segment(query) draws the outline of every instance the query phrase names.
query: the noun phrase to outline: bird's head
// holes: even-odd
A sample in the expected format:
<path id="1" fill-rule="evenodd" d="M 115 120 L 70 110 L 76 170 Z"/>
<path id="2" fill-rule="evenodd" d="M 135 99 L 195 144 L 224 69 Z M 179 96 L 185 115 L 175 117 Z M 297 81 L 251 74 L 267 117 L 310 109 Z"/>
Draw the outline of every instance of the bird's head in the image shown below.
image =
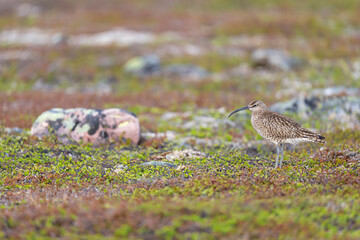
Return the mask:
<path id="1" fill-rule="evenodd" d="M 259 100 L 255 100 L 251 102 L 246 107 L 240 108 L 232 112 L 228 117 L 229 118 L 234 114 L 240 111 L 245 110 L 249 110 L 253 112 L 260 111 L 260 110 L 264 110 L 266 109 L 266 105 L 261 101 Z"/>

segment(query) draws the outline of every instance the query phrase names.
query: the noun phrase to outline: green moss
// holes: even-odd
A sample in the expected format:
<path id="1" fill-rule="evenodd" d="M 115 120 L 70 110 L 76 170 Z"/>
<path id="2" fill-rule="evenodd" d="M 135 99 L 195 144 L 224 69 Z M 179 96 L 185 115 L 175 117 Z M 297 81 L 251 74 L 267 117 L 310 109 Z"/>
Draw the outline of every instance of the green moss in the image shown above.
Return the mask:
<path id="1" fill-rule="evenodd" d="M 83 91 L 111 77 L 110 86 L 115 95 L 98 98 L 115 97 L 103 104 L 104 108 L 121 107 L 137 114 L 144 131 L 157 132 L 176 131 L 176 138 L 172 143 L 164 139 L 153 145 L 150 138 L 139 146 L 119 146 L 114 143 L 100 146 L 82 143 L 64 146 L 51 136 L 40 140 L 24 134 L 7 134 L 4 128 L 0 128 L 0 238 L 49 239 L 53 238 L 76 239 L 237 239 L 241 238 L 260 239 L 356 239 L 360 238 L 359 199 L 359 164 L 358 160 L 360 132 L 355 129 L 342 130 L 314 115 L 305 121 L 298 114 L 290 116 L 310 128 L 322 129 L 327 141 L 327 145 L 302 144 L 285 152 L 283 169 L 274 169 L 275 154 L 273 146 L 261 143 L 245 149 L 234 149 L 232 142 L 238 142 L 244 146 L 262 138 L 253 130 L 248 115 L 238 115 L 230 120 L 242 123 L 243 130 L 221 124 L 185 129 L 183 125 L 199 116 L 212 117 L 214 121 L 226 119 L 228 110 L 243 106 L 251 99 L 259 98 L 270 104 L 293 96 L 275 94 L 289 86 L 286 79 L 308 83 L 311 89 L 337 85 L 359 87 L 359 81 L 353 78 L 353 63 L 360 54 L 352 36 L 347 34 L 348 29 L 357 29 L 359 1 L 283 1 L 235 1 L 179 1 L 163 5 L 160 11 L 154 1 L 141 0 L 123 5 L 130 9 L 143 9 L 150 13 L 145 25 L 151 29 L 164 29 L 158 18 L 164 12 L 180 20 L 184 17 L 196 27 L 207 26 L 204 35 L 200 27 L 199 38 L 174 40 L 168 45 L 196 44 L 207 52 L 199 56 L 161 54 L 163 65 L 176 64 L 194 64 L 216 75 L 200 81 L 155 76 L 140 78 L 124 72 L 123 65 L 128 59 L 146 52 L 163 53 L 163 42 L 126 48 L 109 47 L 99 48 L 80 48 L 75 51 L 73 47 L 61 46 L 44 51 L 33 49 L 36 57 L 30 61 L 3 61 L 0 76 L 0 92 L 5 102 L 3 109 L 15 109 L 15 114 L 9 117 L 7 111 L 5 125 L 15 122 L 33 122 L 42 107 L 37 105 L 34 113 L 17 113 L 16 106 L 22 111 L 22 99 L 9 93 L 30 90 L 39 78 L 60 91 L 69 87 Z M 273 47 L 290 46 L 290 54 L 308 61 L 303 68 L 293 72 L 261 71 L 251 67 L 250 54 L 254 47 Z M 56 29 L 68 29 L 61 21 L 57 21 L 55 12 L 45 10 L 43 18 L 36 21 L 19 20 L 5 15 L 0 17 L 0 26 L 7 28 L 26 26 L 51 26 L 56 22 Z M 90 18 L 84 12 L 81 19 L 86 19 L 87 30 L 95 32 L 120 19 L 106 10 L 106 17 L 95 10 Z M 166 153 L 185 148 L 202 149 L 207 157 L 169 160 L 165 158 Z M 155 160 L 176 164 L 179 168 L 140 165 Z M 180 112 L 170 120 L 163 120 L 162 115 L 168 112 Z M 132 18 L 130 10 L 129 17 L 120 21 L 125 27 L 129 18 L 135 28 L 137 19 Z M 0 46 L 1 50 L 22 50 L 20 46 Z M 232 69 L 242 65 L 245 73 L 239 75 Z M 243 50 L 244 55 L 232 54 L 231 49 Z M 218 143 L 214 146 L 196 144 L 208 141 Z M 247 36 L 260 42 L 243 43 Z M 102 64 L 101 58 L 106 58 L 110 62 Z M 77 27 L 84 31 L 80 23 L 74 23 Z M 240 42 L 231 35 L 239 35 Z M 155 7 L 157 14 L 151 14 Z"/>

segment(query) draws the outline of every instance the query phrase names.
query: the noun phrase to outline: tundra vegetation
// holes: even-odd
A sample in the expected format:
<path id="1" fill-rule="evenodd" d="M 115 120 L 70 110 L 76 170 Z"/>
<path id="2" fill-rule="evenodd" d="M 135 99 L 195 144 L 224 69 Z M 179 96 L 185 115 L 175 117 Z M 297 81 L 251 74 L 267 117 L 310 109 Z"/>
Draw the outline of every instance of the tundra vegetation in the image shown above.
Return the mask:
<path id="1" fill-rule="evenodd" d="M 300 113 L 286 113 L 308 128 L 317 129 L 327 140 L 326 145 L 306 144 L 286 148 L 282 169 L 273 168 L 277 149 L 261 139 L 251 126 L 249 114 L 240 114 L 230 120 L 226 119 L 231 110 L 248 105 L 251 100 L 260 99 L 268 105 L 305 95 L 315 89 L 339 86 L 360 89 L 360 3 L 356 0 L 257 1 L 243 0 L 183 0 L 167 1 L 157 0 L 121 1 L 109 0 L 51 1 L 31 0 L 26 7 L 16 0 L 0 2 L 0 33 L 14 29 L 42 29 L 63 33 L 58 43 L 45 45 L 0 42 L 0 238 L 23 239 L 266 239 L 360 239 L 360 132 L 358 126 L 344 124 L 335 118 L 321 118 L 321 112 L 315 112 L 304 119 Z M 123 108 L 138 115 L 143 136 L 139 146 L 114 143 L 96 145 L 81 143 L 64 145 L 52 136 L 39 139 L 31 136 L 28 131 L 38 115 L 52 107 Z M 115 44 L 92 46 L 69 45 L 72 36 L 108 31 L 116 27 L 150 33 L 159 37 L 153 42 L 120 46 Z M 259 48 L 282 49 L 301 61 L 301 67 L 289 70 L 254 67 L 250 53 Z M 150 54 L 158 56 L 161 60 L 161 67 L 169 69 L 141 76 L 125 70 L 123 66 L 132 58 Z M 204 76 L 192 78 L 177 72 L 190 65 L 206 70 Z"/>

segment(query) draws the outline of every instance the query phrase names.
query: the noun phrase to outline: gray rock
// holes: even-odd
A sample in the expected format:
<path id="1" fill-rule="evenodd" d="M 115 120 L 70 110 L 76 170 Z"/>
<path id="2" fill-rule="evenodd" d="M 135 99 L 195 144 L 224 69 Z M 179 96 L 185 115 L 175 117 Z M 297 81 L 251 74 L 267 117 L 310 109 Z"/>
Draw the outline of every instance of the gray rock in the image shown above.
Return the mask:
<path id="1" fill-rule="evenodd" d="M 107 77 L 109 78 L 104 78 L 99 80 L 95 85 L 90 85 L 86 86 L 81 89 L 81 92 L 89 93 L 104 94 L 108 94 L 112 92 L 113 88 L 113 84 L 117 81 L 116 78 L 112 77 Z"/>
<path id="2" fill-rule="evenodd" d="M 124 66 L 124 70 L 127 72 L 132 73 L 139 76 L 146 76 L 151 75 L 157 73 L 159 73 L 161 67 L 161 63 L 160 58 L 156 55 L 145 55 L 147 56 L 136 57 L 132 58 L 125 63 Z"/>
<path id="3" fill-rule="evenodd" d="M 190 148 L 195 145 L 197 146 L 208 147 L 228 146 L 235 146 L 239 148 L 242 148 L 242 143 L 238 142 L 224 142 L 224 139 L 220 138 L 199 138 L 191 136 L 186 136 L 188 137 L 183 137 L 178 140 L 178 145 L 182 147 Z M 201 158 L 201 156 L 198 157 Z"/>
<path id="4" fill-rule="evenodd" d="M 119 173 L 122 172 L 127 169 L 128 169 L 128 166 L 121 164 L 117 164 L 119 165 L 115 165 L 113 168 L 113 170 L 115 173 Z"/>
<path id="5" fill-rule="evenodd" d="M 39 79 L 33 84 L 32 89 L 32 90 L 39 91 L 37 90 L 44 91 L 51 91 L 57 88 L 57 84 L 53 83 L 47 83 L 41 78 Z"/>
<path id="6" fill-rule="evenodd" d="M 295 98 L 289 101 L 277 103 L 270 107 L 271 110 L 281 113 L 290 112 L 300 114 L 302 117 L 307 118 L 311 117 L 315 113 L 320 116 L 325 120 L 330 120 L 342 123 L 342 126 L 352 128 L 360 125 L 360 90 L 355 88 L 333 87 L 334 88 L 318 89 L 314 90 L 309 96 Z"/>
<path id="7" fill-rule="evenodd" d="M 178 44 L 162 44 L 160 48 L 161 49 L 156 50 L 157 53 L 162 56 L 170 56 L 168 55 L 177 56 L 187 55 L 194 56 L 198 56 L 202 55 L 207 52 L 206 51 L 203 46 L 191 44 L 180 45 Z"/>
<path id="8" fill-rule="evenodd" d="M 1 51 L 0 54 L 0 61 L 10 61 L 14 60 L 19 61 L 25 61 L 29 60 L 30 61 L 35 59 L 36 55 L 33 51 L 27 50 L 9 50 L 7 51 Z"/>
<path id="9" fill-rule="evenodd" d="M 224 119 L 218 119 L 213 117 L 203 116 L 195 116 L 193 119 L 193 120 L 187 122 L 181 127 L 188 130 L 195 128 L 198 129 L 203 127 L 204 128 L 218 128 L 221 126 L 225 126 L 228 128 L 233 128 L 237 127 L 236 122 L 230 120 L 226 118 Z"/>
<path id="10" fill-rule="evenodd" d="M 349 88 L 342 86 L 334 86 L 336 87 L 332 87 L 321 89 L 314 89 L 311 94 L 317 96 L 324 96 L 329 97 L 337 95 L 348 96 L 355 96 L 360 94 L 360 90 L 356 88 Z"/>
<path id="11" fill-rule="evenodd" d="M 176 136 L 176 133 L 173 131 L 167 131 L 165 132 L 154 133 L 150 132 L 145 132 L 141 133 L 141 138 L 145 139 L 158 138 L 164 138 L 170 141 L 171 141 L 175 140 Z"/>
<path id="12" fill-rule="evenodd" d="M 114 59 L 109 57 L 100 57 L 97 61 L 97 65 L 102 68 L 109 68 L 115 66 L 116 63 Z"/>
<path id="13" fill-rule="evenodd" d="M 188 64 L 174 64 L 164 68 L 162 71 L 163 74 L 167 76 L 171 76 L 183 78 L 189 78 L 193 80 L 195 80 L 205 78 L 209 76 L 209 73 L 204 69 L 200 67 L 194 65 Z"/>
<path id="14" fill-rule="evenodd" d="M 164 167 L 177 168 L 177 165 L 161 161 L 152 161 L 148 162 L 145 162 L 139 165 L 146 166 L 157 166 Z"/>
<path id="15" fill-rule="evenodd" d="M 353 63 L 353 69 L 352 76 L 355 80 L 359 80 L 360 78 L 360 61 L 357 61 Z M 359 38 L 360 36 L 360 30 L 359 32 Z"/>
<path id="16" fill-rule="evenodd" d="M 255 67 L 262 67 L 270 69 L 277 69 L 285 71 L 290 71 L 299 68 L 305 63 L 301 60 L 290 56 L 285 52 L 283 50 L 277 49 L 256 49 L 258 50 L 253 51 L 251 55 L 252 62 Z"/>
<path id="17" fill-rule="evenodd" d="M 170 153 L 165 156 L 166 159 L 170 161 L 177 160 L 182 160 L 196 158 L 202 158 L 206 157 L 206 154 L 200 151 L 196 151 L 191 149 L 185 149 L 183 150 L 177 150 Z"/>
<path id="18" fill-rule="evenodd" d="M 308 113 L 308 114 L 312 111 L 318 108 L 320 108 L 321 103 L 321 99 L 319 97 L 315 96 L 310 96 L 308 97 L 302 97 L 291 99 L 290 101 L 284 102 L 280 102 L 273 105 L 269 108 L 273 111 L 281 113 L 289 112 L 298 113 Z"/>
<path id="19" fill-rule="evenodd" d="M 157 39 L 156 35 L 152 33 L 125 29 L 123 28 L 115 28 L 107 31 L 97 33 L 93 34 L 84 34 L 73 36 L 69 39 L 69 44 L 77 46 L 85 46 L 89 47 L 100 46 L 118 46 L 122 47 L 137 44 L 145 44 L 153 42 Z"/>
<path id="20" fill-rule="evenodd" d="M 209 73 L 204 69 L 194 65 L 188 64 L 174 64 L 164 67 L 163 67 L 159 56 L 155 55 L 146 55 L 144 56 L 136 57 L 132 58 L 125 63 L 123 67 L 126 72 L 131 73 L 140 77 L 146 77 L 156 75 L 158 76 L 161 75 L 169 77 L 176 77 L 189 79 L 194 80 L 200 79 L 209 76 Z"/>
<path id="21" fill-rule="evenodd" d="M 334 87 L 330 87 L 332 88 L 318 89 L 313 90 L 309 96 L 299 97 L 286 102 L 281 102 L 277 103 L 270 107 L 271 110 L 282 113 L 287 112 L 291 112 L 298 113 L 311 111 L 318 110 L 326 110 L 333 109 L 340 106 L 346 110 L 346 112 L 358 112 L 359 108 L 358 106 L 360 99 L 360 90 L 356 88 Z"/>
<path id="22" fill-rule="evenodd" d="M 14 134 L 12 133 L 21 134 L 27 131 L 24 130 L 24 129 L 16 127 L 12 127 L 14 128 L 5 128 L 5 132 L 9 134 Z"/>
<path id="23" fill-rule="evenodd" d="M 65 44 L 68 38 L 63 34 L 59 32 L 55 32 L 34 28 L 29 28 L 27 29 L 21 29 L 5 30 L 0 33 L 0 43 L 10 44 L 23 45 L 35 46 L 46 45 L 54 45 Z"/>
<path id="24" fill-rule="evenodd" d="M 16 16 L 20 18 L 37 18 L 40 16 L 41 10 L 38 6 L 27 3 L 24 3 L 20 5 L 16 8 Z"/>
<path id="25" fill-rule="evenodd" d="M 186 119 L 192 116 L 193 116 L 194 113 L 190 111 L 186 111 L 188 112 L 167 112 L 163 114 L 160 118 L 165 121 L 169 121 L 173 120 L 177 118 Z"/>

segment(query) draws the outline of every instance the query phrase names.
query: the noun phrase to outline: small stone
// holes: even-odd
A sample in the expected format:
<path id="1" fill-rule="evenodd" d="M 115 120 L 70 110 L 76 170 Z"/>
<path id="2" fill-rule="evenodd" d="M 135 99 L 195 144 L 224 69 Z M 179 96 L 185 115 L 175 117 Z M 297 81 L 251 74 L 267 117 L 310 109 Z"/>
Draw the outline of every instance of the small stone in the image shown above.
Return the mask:
<path id="1" fill-rule="evenodd" d="M 147 55 L 145 56 L 132 58 L 125 63 L 124 66 L 124 70 L 127 72 L 142 76 L 146 76 L 154 74 L 159 72 L 161 67 L 161 63 L 160 58 L 156 55 Z"/>
<path id="2" fill-rule="evenodd" d="M 186 168 L 186 166 L 184 165 L 179 165 L 176 169 L 176 170 L 181 171 L 185 170 Z"/>
<path id="3" fill-rule="evenodd" d="M 24 129 L 16 127 L 12 127 L 14 128 L 5 128 L 5 132 L 8 134 L 16 133 L 17 134 L 21 134 L 25 132 Z"/>
<path id="4" fill-rule="evenodd" d="M 83 88 L 82 87 L 82 92 L 89 93 L 103 94 L 107 94 L 111 93 L 113 89 L 113 85 L 116 81 L 117 80 L 113 77 L 109 77 L 109 78 L 100 79 L 95 85 L 89 85 Z"/>
<path id="5" fill-rule="evenodd" d="M 284 102 L 280 102 L 276 103 L 270 107 L 270 110 L 281 113 L 288 112 L 298 112 L 299 104 L 298 99 L 295 98 L 289 101 Z"/>
<path id="6" fill-rule="evenodd" d="M 353 68 L 352 77 L 356 80 L 360 80 L 360 61 L 357 61 L 353 63 Z"/>
<path id="7" fill-rule="evenodd" d="M 205 49 L 201 46 L 190 44 L 181 45 L 177 44 L 162 44 L 160 48 L 154 52 L 162 56 L 170 56 L 168 55 L 177 56 L 187 55 L 194 56 L 198 56 L 202 55 L 206 53 Z M 172 38 L 175 39 L 180 37 L 176 36 Z"/>
<path id="8" fill-rule="evenodd" d="M 226 118 L 227 119 L 218 119 L 213 117 L 203 116 L 195 116 L 193 119 L 193 120 L 187 122 L 181 127 L 188 130 L 195 128 L 195 129 L 204 128 L 218 128 L 221 126 L 232 127 L 236 127 L 236 123 Z"/>
<path id="9" fill-rule="evenodd" d="M 163 67 L 160 59 L 158 55 L 146 55 L 144 56 L 140 56 L 129 59 L 124 65 L 123 67 L 126 72 L 142 77 L 146 77 L 156 75 L 162 75 L 166 77 L 171 77 L 184 78 L 194 80 L 202 79 L 209 76 L 209 73 L 204 69 L 200 67 L 194 65 L 188 64 L 174 64 L 167 66 Z"/>
<path id="10" fill-rule="evenodd" d="M 41 12 L 41 10 L 38 6 L 26 3 L 22 3 L 24 4 L 20 4 L 16 9 L 16 13 L 17 17 L 22 18 L 38 18 Z"/>
<path id="11" fill-rule="evenodd" d="M 206 154 L 202 152 L 193 150 L 191 149 L 187 149 L 183 150 L 177 150 L 166 155 L 165 158 L 170 161 L 178 160 L 182 160 L 196 158 L 202 158 L 206 157 Z"/>
<path id="12" fill-rule="evenodd" d="M 59 140 L 64 143 L 68 143 L 72 141 L 79 142 L 101 143 L 112 142 L 127 142 L 128 139 L 134 144 L 138 144 L 140 137 L 140 128 L 139 121 L 135 115 L 124 110 L 115 108 L 102 110 L 78 108 L 68 109 L 55 108 L 41 114 L 34 123 L 31 129 L 31 134 L 38 137 L 41 137 L 53 134 L 57 136 Z"/>
<path id="13" fill-rule="evenodd" d="M 145 162 L 139 165 L 146 166 L 157 166 L 164 167 L 177 168 L 177 165 L 176 165 L 169 163 L 161 161 L 151 161 L 149 162 Z"/>
<path id="14" fill-rule="evenodd" d="M 32 90 L 36 91 L 40 90 L 41 91 L 50 91 L 56 89 L 56 84 L 47 83 L 41 78 L 39 79 L 33 84 L 32 89 Z"/>
<path id="15" fill-rule="evenodd" d="M 10 50 L 6 51 L 1 51 L 0 54 L 0 61 L 10 61 L 14 60 L 21 61 L 33 60 L 36 55 L 35 54 L 33 51 L 25 50 Z"/>
<path id="16" fill-rule="evenodd" d="M 349 88 L 342 86 L 334 86 L 336 87 L 332 87 L 320 89 L 314 89 L 311 93 L 312 95 L 319 96 L 324 96 L 328 97 L 335 96 L 353 96 L 360 95 L 360 90 L 356 88 Z"/>
<path id="17" fill-rule="evenodd" d="M 109 68 L 115 66 L 116 63 L 113 58 L 107 57 L 100 57 L 97 61 L 97 65 L 102 68 Z"/>
<path id="18" fill-rule="evenodd" d="M 50 45 L 57 45 L 66 43 L 67 39 L 62 33 L 45 30 L 34 28 L 29 28 L 27 29 L 19 29 L 7 30 L 0 32 L 0 43 L 10 44 L 27 45 L 31 46 Z"/>
<path id="19" fill-rule="evenodd" d="M 115 173 L 119 173 L 122 172 L 128 168 L 129 167 L 122 165 L 124 164 L 117 164 L 119 165 L 115 165 L 113 169 L 113 170 Z"/>
<path id="20" fill-rule="evenodd" d="M 175 119 L 175 118 L 179 118 L 183 119 L 190 118 L 193 114 L 193 113 L 189 111 L 187 112 L 168 112 L 164 113 L 161 117 L 161 119 L 165 121 L 169 121 Z"/>
<path id="21" fill-rule="evenodd" d="M 181 113 L 173 112 L 166 112 L 168 113 L 164 113 L 161 117 L 162 120 L 167 121 L 168 121 L 181 116 Z"/>
<path id="22" fill-rule="evenodd" d="M 194 65 L 188 64 L 174 64 L 169 66 L 168 66 L 163 69 L 162 72 L 165 76 L 170 76 L 184 78 L 189 78 L 192 80 L 196 80 L 205 78 L 209 76 L 209 73 L 204 69 L 200 67 Z"/>
<path id="23" fill-rule="evenodd" d="M 163 132 L 155 133 L 149 132 L 141 133 L 141 138 L 145 139 L 158 138 L 164 138 L 170 141 L 171 141 L 175 140 L 176 136 L 176 133 L 173 131 L 165 131 L 167 132 Z"/>
<path id="24" fill-rule="evenodd" d="M 109 46 L 113 45 L 118 46 L 127 46 L 137 44 L 143 44 L 150 43 L 156 40 L 156 36 L 152 33 L 130 30 L 122 28 L 115 28 L 110 30 L 98 33 L 92 34 L 85 34 L 74 36 L 69 39 L 69 44 L 77 46 Z"/>
<path id="25" fill-rule="evenodd" d="M 272 68 L 287 71 L 293 70 L 302 66 L 303 65 L 303 61 L 299 59 L 291 57 L 287 53 L 282 50 L 278 49 L 257 49 L 251 54 L 251 58 L 254 66 L 257 67 L 262 67 L 272 69 Z"/>

